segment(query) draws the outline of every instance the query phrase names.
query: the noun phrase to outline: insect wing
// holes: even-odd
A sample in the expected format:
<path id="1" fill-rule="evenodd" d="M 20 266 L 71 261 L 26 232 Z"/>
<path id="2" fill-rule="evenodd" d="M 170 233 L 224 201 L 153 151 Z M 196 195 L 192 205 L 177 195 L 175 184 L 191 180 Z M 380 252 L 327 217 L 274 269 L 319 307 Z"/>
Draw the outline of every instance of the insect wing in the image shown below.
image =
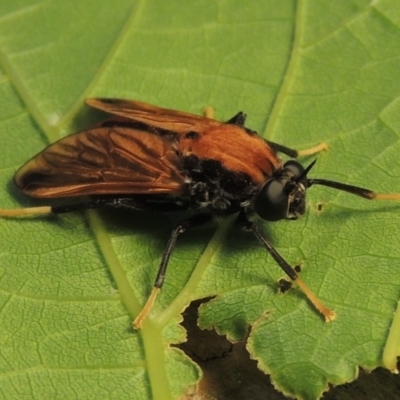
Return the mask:
<path id="1" fill-rule="evenodd" d="M 262 184 L 280 164 L 280 160 L 268 144 L 257 135 L 251 134 L 241 127 L 224 123 L 208 118 L 174 110 L 161 108 L 141 102 L 120 99 L 95 98 L 86 100 L 86 104 L 119 117 L 138 122 L 164 131 L 164 135 L 173 134 L 183 136 L 178 138 L 177 147 L 183 156 L 194 155 L 201 159 L 211 159 L 217 161 L 227 169 L 236 172 L 247 174 L 255 184 Z M 195 131 L 197 138 L 192 140 Z"/>
<path id="2" fill-rule="evenodd" d="M 184 112 L 157 107 L 146 103 L 136 101 L 120 99 L 96 98 L 86 99 L 86 104 L 92 107 L 114 115 L 145 124 L 152 127 L 162 129 L 176 134 L 183 135 L 193 131 L 201 134 L 210 129 L 223 125 L 221 122 L 208 118 Z"/>
<path id="3" fill-rule="evenodd" d="M 33 158 L 18 170 L 15 176 L 15 183 L 22 191 L 31 196 L 45 198 L 68 197 L 91 195 L 136 194 L 169 194 L 176 195 L 184 192 L 184 178 L 180 171 L 180 160 L 170 141 L 165 138 L 140 130 L 117 126 L 110 127 L 99 127 L 80 132 L 66 137 L 51 145 Z"/>

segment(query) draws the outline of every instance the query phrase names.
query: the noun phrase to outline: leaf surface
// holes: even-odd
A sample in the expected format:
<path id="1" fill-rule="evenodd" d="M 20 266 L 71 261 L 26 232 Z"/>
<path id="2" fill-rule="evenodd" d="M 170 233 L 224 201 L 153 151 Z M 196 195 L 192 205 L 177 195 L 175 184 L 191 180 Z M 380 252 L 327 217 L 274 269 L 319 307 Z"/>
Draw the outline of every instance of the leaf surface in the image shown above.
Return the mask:
<path id="1" fill-rule="evenodd" d="M 198 368 L 179 350 L 169 345 L 183 341 L 186 333 L 177 324 L 181 313 L 191 300 L 217 295 L 201 309 L 200 326 L 214 328 L 237 341 L 248 336 L 248 350 L 281 391 L 305 399 L 317 399 L 329 383 L 340 384 L 356 378 L 358 366 L 373 369 L 380 364 L 391 325 L 392 329 L 384 363 L 391 366 L 399 353 L 398 324 L 392 324 L 400 292 L 399 206 L 385 202 L 370 202 L 320 187 L 309 190 L 309 208 L 302 220 L 262 224 L 265 234 L 292 265 L 301 263 L 303 280 L 339 315 L 333 323 L 326 325 L 296 289 L 278 295 L 276 282 L 283 274 L 251 235 L 234 230 L 230 219 L 217 228 L 192 231 L 180 238 L 169 268 L 167 280 L 150 319 L 141 332 L 131 331 L 129 323 L 149 295 L 167 237 L 177 220 L 177 216 L 113 212 L 76 213 L 58 217 L 0 221 L 1 393 L 5 398 L 97 398 L 172 399 L 180 396 L 201 377 Z M 87 125 L 92 117 L 83 106 L 83 99 L 94 96 L 130 98 L 199 114 L 205 105 L 215 106 L 217 119 L 226 120 L 240 110 L 248 112 L 247 125 L 269 139 L 291 147 L 305 148 L 325 140 L 331 149 L 320 155 L 311 175 L 367 187 L 380 192 L 400 192 L 399 135 L 400 130 L 398 58 L 400 14 L 391 1 L 284 1 L 244 2 L 235 1 L 159 2 L 122 0 L 112 6 L 91 0 L 62 2 L 25 0 L 0 4 L 0 175 L 1 207 L 8 208 L 38 204 L 19 194 L 10 181 L 16 169 L 50 142 Z"/>

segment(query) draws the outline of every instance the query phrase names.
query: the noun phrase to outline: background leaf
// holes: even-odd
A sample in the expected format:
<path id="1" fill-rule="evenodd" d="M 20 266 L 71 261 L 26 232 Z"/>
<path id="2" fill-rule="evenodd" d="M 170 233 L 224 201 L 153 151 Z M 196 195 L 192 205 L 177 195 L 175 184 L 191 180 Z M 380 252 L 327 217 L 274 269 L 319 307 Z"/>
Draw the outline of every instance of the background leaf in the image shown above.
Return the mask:
<path id="1" fill-rule="evenodd" d="M 0 387 L 4 398 L 58 398 L 95 397 L 104 398 L 165 399 L 179 397 L 201 374 L 182 352 L 168 345 L 184 341 L 184 333 L 177 324 L 179 314 L 192 299 L 220 295 L 202 308 L 200 320 L 203 327 L 212 327 L 236 340 L 244 338 L 251 323 L 248 350 L 283 392 L 309 399 L 317 398 L 329 383 L 339 384 L 356 378 L 358 365 L 371 369 L 381 364 L 382 353 L 400 293 L 397 205 L 383 203 L 376 204 L 318 187 L 309 191 L 309 210 L 302 220 L 263 224 L 266 233 L 289 263 L 302 263 L 302 277 L 325 302 L 339 313 L 336 321 L 325 325 L 296 289 L 277 296 L 276 280 L 283 275 L 252 237 L 231 229 L 231 221 L 225 221 L 215 234 L 209 229 L 190 232 L 181 239 L 172 260 L 166 283 L 152 316 L 140 333 L 130 331 L 130 322 L 149 293 L 167 237 L 177 217 L 131 213 L 72 214 L 56 218 L 0 221 L 1 315 Z M 399 12 L 390 1 L 313 1 L 250 2 L 228 1 L 167 2 L 120 0 L 116 6 L 89 0 L 66 3 L 22 1 L 0 3 L 0 130 L 2 149 L 0 164 L 1 207 L 14 207 L 37 204 L 18 193 L 9 181 L 17 168 L 48 143 L 88 124 L 93 115 L 83 115 L 83 98 L 95 96 L 124 97 L 197 113 L 206 105 L 215 106 L 218 119 L 226 120 L 241 109 L 249 114 L 247 125 L 272 140 L 300 149 L 326 140 L 331 150 L 319 156 L 312 175 L 369 187 L 379 192 L 400 192 L 398 153 L 400 80 L 398 76 Z"/>

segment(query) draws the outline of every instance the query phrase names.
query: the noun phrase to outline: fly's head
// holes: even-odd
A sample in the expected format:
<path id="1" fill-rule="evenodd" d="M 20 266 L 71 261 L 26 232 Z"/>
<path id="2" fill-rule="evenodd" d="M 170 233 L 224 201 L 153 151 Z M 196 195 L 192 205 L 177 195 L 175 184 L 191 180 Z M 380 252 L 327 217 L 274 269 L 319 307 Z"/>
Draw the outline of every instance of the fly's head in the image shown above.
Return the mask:
<path id="1" fill-rule="evenodd" d="M 283 219 L 296 219 L 305 213 L 306 207 L 306 192 L 308 185 L 307 174 L 313 166 L 315 161 L 305 169 L 301 164 L 294 160 L 289 160 L 283 164 L 283 166 L 275 172 L 273 176 L 262 186 L 255 198 L 254 205 L 254 210 L 262 218 L 269 221 L 277 221 Z"/>

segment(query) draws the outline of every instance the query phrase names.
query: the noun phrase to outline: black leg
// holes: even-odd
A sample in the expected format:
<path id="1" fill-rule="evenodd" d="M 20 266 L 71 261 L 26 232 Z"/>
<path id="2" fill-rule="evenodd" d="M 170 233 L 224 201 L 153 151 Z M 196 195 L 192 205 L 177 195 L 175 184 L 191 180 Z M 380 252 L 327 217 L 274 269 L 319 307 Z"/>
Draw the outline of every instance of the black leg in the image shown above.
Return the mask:
<path id="1" fill-rule="evenodd" d="M 274 142 L 266 140 L 266 141 L 271 148 L 276 152 L 280 152 L 287 155 L 292 158 L 296 158 L 298 157 L 314 155 L 315 154 L 325 150 L 329 148 L 328 147 L 325 143 L 321 143 L 318 145 L 308 149 L 300 150 L 293 149 Z"/>
<path id="2" fill-rule="evenodd" d="M 239 112 L 231 118 L 224 123 L 229 124 L 231 124 L 236 125 L 241 127 L 245 127 L 244 126 L 247 116 L 244 112 Z"/>
<path id="3" fill-rule="evenodd" d="M 61 205 L 51 206 L 51 212 L 56 214 L 88 209 L 107 208 L 115 208 L 133 210 L 144 210 L 164 212 L 178 211 L 188 208 L 188 204 L 184 203 L 180 205 L 173 202 L 153 202 L 148 198 L 144 198 L 141 200 L 137 197 L 133 198 L 129 197 L 123 198 L 107 198 L 100 197 L 84 202 Z"/>
<path id="4" fill-rule="evenodd" d="M 241 211 L 238 216 L 236 222 L 237 226 L 241 228 L 252 232 L 278 264 L 280 266 L 293 282 L 296 282 L 305 295 L 314 306 L 324 317 L 327 323 L 335 318 L 335 312 L 328 309 L 322 303 L 301 279 L 298 274 L 284 259 L 263 235 L 257 225 L 253 222 L 249 220 L 245 212 Z"/>
<path id="5" fill-rule="evenodd" d="M 164 282 L 165 278 L 166 271 L 169 260 L 173 250 L 176 244 L 177 239 L 179 235 L 185 232 L 189 229 L 202 225 L 212 220 L 211 214 L 198 214 L 188 219 L 183 221 L 176 226 L 171 233 L 162 257 L 162 258 L 157 275 L 154 285 L 157 288 L 161 288 Z"/>
<path id="6" fill-rule="evenodd" d="M 62 205 L 56 205 L 51 207 L 51 212 L 55 214 L 59 214 L 83 210 L 94 209 L 108 207 L 112 207 L 117 208 L 119 199 L 110 199 L 101 198 L 97 199 L 93 199 L 88 201 Z M 131 208 L 135 208 L 133 203 Z"/>
<path id="7" fill-rule="evenodd" d="M 120 208 L 141 210 L 146 209 L 158 211 L 156 206 L 153 207 L 143 201 L 132 198 L 117 198 L 99 197 L 83 202 L 73 203 L 60 205 L 23 208 L 17 209 L 0 209 L 0 216 L 5 217 L 14 217 L 44 214 L 58 214 L 72 212 L 81 210 L 103 208 L 107 207 L 114 208 Z M 167 206 L 167 209 L 161 209 L 164 211 L 170 211 Z M 175 204 L 170 203 L 174 208 Z"/>
<path id="8" fill-rule="evenodd" d="M 44 206 L 14 209 L 0 209 L 0 217 L 13 217 L 28 216 L 42 214 L 59 214 L 89 209 L 108 208 L 116 208 L 132 210 L 143 210 L 165 212 L 179 211 L 189 208 L 189 202 L 176 203 L 172 201 L 160 201 L 147 196 L 142 198 L 138 197 L 117 198 L 103 197 L 94 198 L 89 201 L 51 206 Z"/>
<path id="9" fill-rule="evenodd" d="M 180 223 L 172 230 L 161 260 L 156 279 L 154 283 L 153 289 L 142 310 L 133 322 L 133 327 L 136 329 L 140 329 L 144 320 L 150 311 L 154 303 L 156 297 L 163 285 L 164 284 L 167 267 L 172 253 L 176 244 L 178 237 L 189 229 L 195 227 L 202 225 L 212 220 L 212 214 L 198 214 Z"/>
<path id="10" fill-rule="evenodd" d="M 297 158 L 298 156 L 298 151 L 294 149 L 284 146 L 268 140 L 266 140 L 266 141 L 271 148 L 276 152 L 280 152 L 287 155 L 292 158 Z"/>

